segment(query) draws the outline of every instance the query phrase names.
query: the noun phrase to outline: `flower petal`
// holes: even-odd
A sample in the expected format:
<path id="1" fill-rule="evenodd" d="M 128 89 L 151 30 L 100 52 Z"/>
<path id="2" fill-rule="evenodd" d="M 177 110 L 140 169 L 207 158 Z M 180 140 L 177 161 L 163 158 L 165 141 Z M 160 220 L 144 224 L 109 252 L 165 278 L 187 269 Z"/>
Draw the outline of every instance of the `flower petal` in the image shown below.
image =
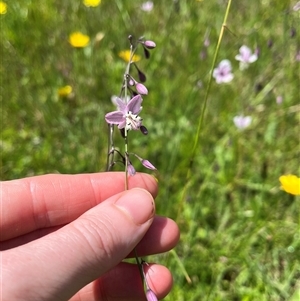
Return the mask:
<path id="1" fill-rule="evenodd" d="M 124 114 L 128 113 L 126 111 L 126 104 L 123 100 L 118 97 L 115 99 L 115 101 L 119 110 Z"/>
<path id="2" fill-rule="evenodd" d="M 251 52 L 250 48 L 245 45 L 244 45 L 242 46 L 241 46 L 239 50 L 241 55 L 243 58 L 243 60 L 248 61 L 249 56 L 250 58 Z"/>
<path id="3" fill-rule="evenodd" d="M 142 95 L 136 95 L 128 102 L 127 107 L 127 112 L 129 112 L 129 111 L 136 115 L 137 113 L 138 115 L 141 110 L 142 109 L 141 104 L 143 100 L 141 96 Z"/>
<path id="4" fill-rule="evenodd" d="M 222 60 L 219 64 L 218 68 L 228 72 L 232 70 L 231 62 L 227 59 L 223 59 L 225 60 Z"/>
<path id="5" fill-rule="evenodd" d="M 112 124 L 118 124 L 122 123 L 125 119 L 125 118 L 122 112 L 118 111 L 115 111 L 108 113 L 105 115 L 105 119 L 107 123 Z"/>
<path id="6" fill-rule="evenodd" d="M 249 57 L 248 62 L 251 63 L 255 62 L 258 58 L 257 54 L 253 54 Z"/>
<path id="7" fill-rule="evenodd" d="M 235 76 L 231 73 L 228 74 L 223 76 L 222 78 L 222 82 L 227 83 L 231 81 L 232 81 L 232 80 L 234 77 Z"/>

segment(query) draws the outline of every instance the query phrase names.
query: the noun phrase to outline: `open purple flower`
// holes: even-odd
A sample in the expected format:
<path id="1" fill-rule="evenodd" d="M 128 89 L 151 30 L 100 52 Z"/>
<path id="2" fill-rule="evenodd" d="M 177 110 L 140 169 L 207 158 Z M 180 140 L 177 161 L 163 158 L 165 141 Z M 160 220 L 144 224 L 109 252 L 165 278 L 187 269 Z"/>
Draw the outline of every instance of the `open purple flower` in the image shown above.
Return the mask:
<path id="1" fill-rule="evenodd" d="M 249 64 L 254 62 L 258 59 L 258 55 L 256 53 L 252 53 L 251 49 L 248 47 L 244 45 L 240 47 L 239 51 L 240 53 L 234 57 L 234 58 L 240 62 L 240 70 L 244 70 L 244 69 L 248 68 Z"/>
<path id="2" fill-rule="evenodd" d="M 232 69 L 231 64 L 229 60 L 225 59 L 226 60 L 222 60 L 219 64 L 218 67 L 213 70 L 213 76 L 218 84 L 222 83 L 226 83 L 230 82 L 233 78 L 234 77 L 232 73 L 231 74 Z"/>
<path id="3" fill-rule="evenodd" d="M 142 119 L 138 115 L 142 109 L 141 105 L 142 101 L 142 99 L 140 95 L 136 95 L 126 104 L 119 98 L 116 99 L 117 107 L 118 107 L 118 111 L 114 111 L 106 114 L 105 117 L 106 122 L 110 124 L 117 124 L 119 129 L 122 129 L 126 127 L 126 130 L 138 130 L 142 124 Z"/>

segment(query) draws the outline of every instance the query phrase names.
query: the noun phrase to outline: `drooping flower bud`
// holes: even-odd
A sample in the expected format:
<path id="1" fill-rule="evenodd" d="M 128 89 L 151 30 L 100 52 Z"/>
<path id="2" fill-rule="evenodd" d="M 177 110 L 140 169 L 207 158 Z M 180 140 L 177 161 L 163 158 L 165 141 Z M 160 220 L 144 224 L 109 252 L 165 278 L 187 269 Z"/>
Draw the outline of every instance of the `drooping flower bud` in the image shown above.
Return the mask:
<path id="1" fill-rule="evenodd" d="M 143 135 L 148 135 L 148 131 L 146 127 L 142 125 L 141 127 L 140 125 L 140 131 L 141 131 Z"/>
<path id="2" fill-rule="evenodd" d="M 131 163 L 129 163 L 127 167 L 128 174 L 131 176 L 134 176 L 136 174 L 136 170 L 135 169 Z"/>
<path id="3" fill-rule="evenodd" d="M 144 48 L 143 46 L 145 58 L 148 59 L 150 58 L 150 53 L 145 46 Z"/>
<path id="4" fill-rule="evenodd" d="M 155 42 L 154 42 L 150 40 L 147 40 L 143 42 L 143 45 L 148 49 L 154 49 L 156 46 Z"/>
<path id="5" fill-rule="evenodd" d="M 148 90 L 147 89 L 143 84 L 136 82 L 135 86 L 138 93 L 142 95 L 146 95 L 148 94 Z"/>
<path id="6" fill-rule="evenodd" d="M 142 83 L 146 81 L 146 76 L 139 68 L 138 71 L 138 75 L 139 79 Z"/>
<path id="7" fill-rule="evenodd" d="M 149 161 L 144 159 L 144 160 L 141 161 L 142 165 L 147 168 L 152 170 L 156 170 L 155 166 Z"/>

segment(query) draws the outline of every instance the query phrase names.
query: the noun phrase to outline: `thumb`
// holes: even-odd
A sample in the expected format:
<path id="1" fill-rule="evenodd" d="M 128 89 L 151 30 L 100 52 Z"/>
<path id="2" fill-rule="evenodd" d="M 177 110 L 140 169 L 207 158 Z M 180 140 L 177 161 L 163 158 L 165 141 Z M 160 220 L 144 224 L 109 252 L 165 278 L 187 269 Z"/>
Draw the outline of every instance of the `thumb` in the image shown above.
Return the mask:
<path id="1" fill-rule="evenodd" d="M 150 193 L 143 189 L 135 188 L 112 197 L 88 211 L 76 220 L 57 231 L 38 240 L 3 253 L 3 265 L 7 264 L 10 268 L 4 268 L 7 277 L 5 283 L 14 283 L 12 291 L 6 290 L 8 300 L 67 300 L 83 287 L 97 278 L 120 262 L 137 245 L 149 228 L 153 219 L 155 208 L 153 199 Z M 18 278 L 18 283 L 13 279 Z"/>

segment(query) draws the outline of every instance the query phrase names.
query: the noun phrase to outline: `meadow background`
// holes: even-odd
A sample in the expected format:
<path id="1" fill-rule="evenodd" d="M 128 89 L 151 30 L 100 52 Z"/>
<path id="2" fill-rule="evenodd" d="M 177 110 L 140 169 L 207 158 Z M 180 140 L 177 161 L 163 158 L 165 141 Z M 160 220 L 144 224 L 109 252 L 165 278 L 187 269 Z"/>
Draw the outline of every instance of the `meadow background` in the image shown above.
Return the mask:
<path id="1" fill-rule="evenodd" d="M 233 1 L 217 60 L 228 59 L 232 62 L 234 78 L 229 84 L 217 84 L 213 79 L 192 167 L 190 163 L 216 46 L 228 1 L 156 0 L 151 11 L 146 12 L 141 9 L 142 1 L 103 0 L 98 7 L 87 7 L 79 0 L 49 1 L 7 0 L 7 13 L 1 15 L 1 82 L 1 181 L 46 173 L 81 173 L 104 171 L 106 162 L 107 142 L 107 126 L 104 119 L 105 113 L 114 110 L 110 97 L 119 93 L 126 63 L 117 55 L 120 51 L 129 49 L 128 35 L 143 36 L 156 42 L 157 48 L 151 52 L 151 59 L 141 59 L 137 66 L 146 73 L 149 93 L 144 99 L 142 116 L 149 132 L 148 137 L 135 132 L 130 133 L 130 150 L 151 161 L 158 169 L 160 192 L 156 202 L 158 214 L 166 215 L 177 221 L 181 229 L 181 240 L 177 248 L 169 253 L 150 257 L 147 261 L 156 261 L 169 266 L 174 276 L 174 288 L 166 300 L 224 300 L 259 301 L 299 300 L 300 276 L 300 246 L 299 215 L 300 199 L 280 190 L 279 176 L 283 174 L 300 174 L 299 161 L 300 106 L 299 101 L 300 11 L 292 10 L 297 1 L 278 0 L 248 1 Z M 242 71 L 234 58 L 242 44 L 259 51 L 258 60 Z M 91 38 L 87 47 L 76 49 L 67 41 L 73 31 L 80 31 Z M 241 114 L 253 117 L 251 125 L 242 131 L 233 124 L 233 117 Z M 72 86 L 72 93 L 61 97 L 57 90 L 67 85 Z M 141 171 L 146 171 L 136 161 L 135 168 Z M 122 147 L 122 140 L 117 138 L 115 143 Z"/>

